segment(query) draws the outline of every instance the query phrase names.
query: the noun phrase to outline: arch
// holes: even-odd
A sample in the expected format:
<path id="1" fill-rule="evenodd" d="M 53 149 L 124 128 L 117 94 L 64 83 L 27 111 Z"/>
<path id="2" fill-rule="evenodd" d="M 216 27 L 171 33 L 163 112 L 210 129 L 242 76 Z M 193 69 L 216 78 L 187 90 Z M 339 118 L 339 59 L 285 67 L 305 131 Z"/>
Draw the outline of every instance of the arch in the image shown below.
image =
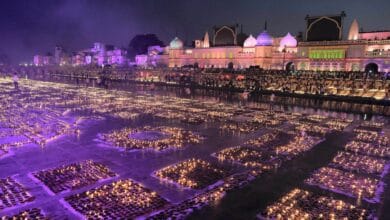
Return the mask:
<path id="1" fill-rule="evenodd" d="M 339 39 L 343 38 L 342 37 L 342 28 L 338 22 L 336 20 L 326 16 L 323 16 L 319 18 L 312 22 L 308 27 L 306 31 L 306 40 L 308 40 L 309 33 L 311 30 L 311 29 L 313 26 L 314 25 L 322 20 L 328 20 L 336 24 L 337 29 L 338 27 L 338 31 Z"/>
<path id="2" fill-rule="evenodd" d="M 379 68 L 378 64 L 377 64 L 373 62 L 366 64 L 365 69 L 365 73 L 372 74 L 377 74 L 379 72 Z"/>
<path id="3" fill-rule="evenodd" d="M 228 45 L 230 44 L 235 45 L 237 44 L 237 40 L 235 32 L 233 29 L 227 26 L 223 26 L 217 30 L 214 35 L 213 40 L 213 44 L 216 45 Z M 232 36 L 231 37 L 233 38 L 232 41 L 224 39 L 226 42 L 222 42 L 220 43 L 216 42 L 219 34 L 220 34 L 221 31 L 221 34 L 224 33 L 223 31 L 225 31 L 225 34 L 231 32 Z"/>
<path id="4" fill-rule="evenodd" d="M 288 62 L 285 67 L 285 69 L 288 73 L 296 71 L 295 70 L 295 64 L 292 62 Z"/>

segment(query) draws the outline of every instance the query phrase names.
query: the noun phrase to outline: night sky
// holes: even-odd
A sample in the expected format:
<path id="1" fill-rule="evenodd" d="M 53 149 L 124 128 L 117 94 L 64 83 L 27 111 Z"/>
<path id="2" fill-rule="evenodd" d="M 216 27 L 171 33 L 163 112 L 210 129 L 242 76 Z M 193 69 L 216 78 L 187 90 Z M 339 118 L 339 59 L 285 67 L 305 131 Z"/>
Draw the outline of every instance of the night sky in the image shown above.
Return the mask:
<path id="1" fill-rule="evenodd" d="M 232 24 L 239 23 L 244 25 L 244 33 L 256 35 L 264 28 L 264 21 L 268 20 L 268 31 L 275 36 L 283 35 L 288 31 L 294 34 L 305 29 L 305 23 L 304 19 L 307 14 L 313 15 L 336 14 L 344 10 L 347 14 L 344 24 L 344 29 L 348 29 L 353 18 L 357 18 L 360 25 L 365 31 L 390 29 L 390 0 L 252 0 L 125 0 L 3 0 L 0 4 L 0 54 L 6 54 L 15 64 L 24 61 L 31 62 L 33 54 L 45 54 L 53 51 L 54 46 L 58 44 L 63 46 L 68 52 L 90 47 L 93 42 L 101 42 L 118 46 L 127 46 L 130 40 L 135 34 L 144 33 L 155 33 L 167 44 L 176 34 L 189 44 L 192 40 L 201 38 L 206 30 L 211 30 L 213 25 Z"/>

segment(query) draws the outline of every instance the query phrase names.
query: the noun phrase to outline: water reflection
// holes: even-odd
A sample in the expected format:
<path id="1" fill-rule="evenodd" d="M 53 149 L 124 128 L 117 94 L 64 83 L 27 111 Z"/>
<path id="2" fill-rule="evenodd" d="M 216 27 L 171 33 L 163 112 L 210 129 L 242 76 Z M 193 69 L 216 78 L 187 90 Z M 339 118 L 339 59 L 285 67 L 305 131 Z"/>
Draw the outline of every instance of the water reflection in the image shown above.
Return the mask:
<path id="1" fill-rule="evenodd" d="M 214 100 L 228 102 L 236 102 L 242 105 L 247 105 L 251 106 L 255 103 L 267 103 L 270 99 L 270 95 L 263 94 L 249 95 L 248 100 L 242 99 L 242 94 L 217 90 L 195 89 L 190 89 L 177 86 L 157 86 L 154 84 L 137 84 L 130 82 L 122 81 L 124 82 L 112 82 L 110 86 L 111 89 L 120 89 L 133 91 L 146 92 L 153 95 L 156 94 L 173 95 L 185 98 L 197 98 L 203 100 Z M 312 109 L 309 111 L 313 112 L 322 113 L 316 111 L 320 109 L 323 110 L 359 114 L 359 119 L 371 119 L 373 115 L 383 115 L 390 116 L 390 110 L 389 106 L 383 105 L 369 104 L 359 103 L 359 99 L 352 102 L 318 99 L 312 98 L 277 96 L 275 102 L 277 108 L 285 110 L 294 110 L 296 106 L 301 107 L 297 110 L 305 110 Z M 56 76 L 51 78 L 50 77 L 40 78 L 40 80 L 62 82 L 75 84 L 77 80 L 70 78 L 61 78 Z M 86 82 L 78 82 L 82 84 Z M 93 83 L 89 85 L 95 85 Z"/>

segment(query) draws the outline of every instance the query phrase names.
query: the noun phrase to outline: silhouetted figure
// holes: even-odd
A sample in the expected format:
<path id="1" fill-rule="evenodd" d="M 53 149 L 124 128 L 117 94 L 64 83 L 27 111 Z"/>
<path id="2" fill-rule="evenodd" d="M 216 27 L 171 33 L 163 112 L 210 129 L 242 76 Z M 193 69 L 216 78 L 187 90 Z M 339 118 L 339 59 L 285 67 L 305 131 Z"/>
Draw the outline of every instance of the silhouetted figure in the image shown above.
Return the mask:
<path id="1" fill-rule="evenodd" d="M 274 106 L 275 96 L 273 92 L 270 96 L 270 110 L 273 110 Z"/>
<path id="2" fill-rule="evenodd" d="M 19 78 L 17 74 L 15 73 L 14 72 L 13 78 L 12 78 L 15 90 L 19 90 Z"/>

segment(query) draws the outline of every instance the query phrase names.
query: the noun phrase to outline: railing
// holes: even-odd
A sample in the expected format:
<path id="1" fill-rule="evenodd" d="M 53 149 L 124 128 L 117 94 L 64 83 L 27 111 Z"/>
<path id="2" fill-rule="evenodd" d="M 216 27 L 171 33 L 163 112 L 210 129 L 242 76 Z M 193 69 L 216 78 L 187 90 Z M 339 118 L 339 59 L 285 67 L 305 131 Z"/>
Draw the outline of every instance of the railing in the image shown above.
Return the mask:
<path id="1" fill-rule="evenodd" d="M 346 45 L 356 45 L 360 44 L 369 45 L 377 44 L 381 45 L 386 44 L 390 44 L 390 40 L 343 40 L 339 41 L 323 41 L 305 42 L 299 42 L 298 45 L 301 46 L 327 46 Z"/>
<path id="2" fill-rule="evenodd" d="M 365 53 L 365 57 L 380 57 L 378 58 L 390 57 L 390 51 L 366 51 Z"/>

